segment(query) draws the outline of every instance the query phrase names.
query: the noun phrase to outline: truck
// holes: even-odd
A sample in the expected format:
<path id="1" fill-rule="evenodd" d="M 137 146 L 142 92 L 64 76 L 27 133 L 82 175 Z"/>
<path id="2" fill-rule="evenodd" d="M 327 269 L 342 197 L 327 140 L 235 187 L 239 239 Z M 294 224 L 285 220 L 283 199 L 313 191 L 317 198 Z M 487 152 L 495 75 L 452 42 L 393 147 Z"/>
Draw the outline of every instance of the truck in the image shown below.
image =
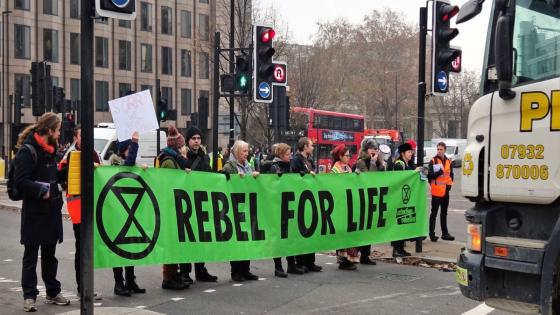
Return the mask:
<path id="1" fill-rule="evenodd" d="M 475 203 L 465 214 L 468 232 L 466 245 L 459 253 L 456 279 L 463 295 L 471 299 L 484 302 L 491 307 L 517 313 L 560 314 L 560 71 L 560 0 L 496 0 L 491 2 L 492 8 L 489 21 L 481 83 L 481 94 L 469 111 L 467 143 L 462 163 L 462 194 Z M 465 22 L 480 13 L 484 0 L 471 0 L 463 5 L 457 18 L 457 24 Z"/>

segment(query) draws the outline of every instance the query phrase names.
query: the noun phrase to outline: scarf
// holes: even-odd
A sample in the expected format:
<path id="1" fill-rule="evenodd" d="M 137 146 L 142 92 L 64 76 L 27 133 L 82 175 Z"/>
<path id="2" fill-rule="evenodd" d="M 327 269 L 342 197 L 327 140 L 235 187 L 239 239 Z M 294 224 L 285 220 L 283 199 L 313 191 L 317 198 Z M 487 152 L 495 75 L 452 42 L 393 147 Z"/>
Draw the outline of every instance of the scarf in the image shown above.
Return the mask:
<path id="1" fill-rule="evenodd" d="M 35 140 L 41 148 L 44 151 L 50 154 L 52 154 L 55 152 L 55 148 L 51 145 L 45 142 L 42 137 L 38 135 L 35 131 L 33 135 Z"/>

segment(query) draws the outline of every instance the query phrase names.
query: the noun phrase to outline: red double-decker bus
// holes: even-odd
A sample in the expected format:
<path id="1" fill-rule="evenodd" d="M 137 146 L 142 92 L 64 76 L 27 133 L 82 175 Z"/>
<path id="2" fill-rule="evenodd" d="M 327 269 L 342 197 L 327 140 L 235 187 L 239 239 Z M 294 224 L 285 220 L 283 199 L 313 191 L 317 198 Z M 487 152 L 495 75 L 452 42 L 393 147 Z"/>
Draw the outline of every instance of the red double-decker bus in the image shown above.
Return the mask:
<path id="1" fill-rule="evenodd" d="M 290 131 L 286 133 L 285 137 L 287 142 L 293 144 L 297 143 L 298 138 L 304 136 L 309 137 L 315 144 L 314 159 L 318 168 L 319 172 L 330 172 L 332 159 L 330 153 L 335 146 L 342 143 L 348 147 L 351 154 L 350 164 L 354 165 L 357 159 L 358 152 L 364 135 L 364 116 L 360 115 L 350 114 L 320 110 L 309 108 L 294 107 L 291 111 L 290 122 Z"/>

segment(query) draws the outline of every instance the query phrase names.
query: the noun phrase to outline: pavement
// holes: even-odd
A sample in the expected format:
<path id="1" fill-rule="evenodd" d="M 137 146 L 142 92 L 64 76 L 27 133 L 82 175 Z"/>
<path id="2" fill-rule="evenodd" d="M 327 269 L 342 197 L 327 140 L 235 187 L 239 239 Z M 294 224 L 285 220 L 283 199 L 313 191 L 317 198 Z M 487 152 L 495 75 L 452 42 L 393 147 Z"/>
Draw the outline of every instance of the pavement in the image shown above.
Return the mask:
<path id="1" fill-rule="evenodd" d="M 99 269 L 95 271 L 95 289 L 104 295 L 102 301 L 95 301 L 96 314 L 257 314 L 269 313 L 276 314 L 442 314 L 504 314 L 488 307 L 484 304 L 464 298 L 456 285 L 453 271 L 457 256 L 466 239 L 466 224 L 463 213 L 472 204 L 460 196 L 458 191 L 452 191 L 448 220 L 450 229 L 457 237 L 456 241 L 423 241 L 423 252 L 414 253 L 414 243 L 407 241 L 407 250 L 413 254 L 413 258 L 397 261 L 391 257 L 393 248 L 388 244 L 377 244 L 373 246 L 372 258 L 378 261 L 377 267 L 360 265 L 357 272 L 338 271 L 334 252 L 325 252 L 317 255 L 317 264 L 324 266 L 324 272 L 299 276 L 291 275 L 286 279 L 274 278 L 272 261 L 251 261 L 251 271 L 260 276 L 260 281 L 240 283 L 229 282 L 229 263 L 208 264 L 209 271 L 219 277 L 218 283 L 196 283 L 188 290 L 176 292 L 161 290 L 161 266 L 144 266 L 136 268 L 139 285 L 147 288 L 149 294 L 125 298 L 112 295 L 112 273 L 110 269 Z M 21 286 L 17 279 L 21 274 L 21 258 L 23 250 L 19 244 L 19 214 L 21 202 L 10 201 L 0 181 L 0 211 L 0 229 L 0 286 L 0 314 L 21 314 Z M 43 314 L 79 314 L 79 301 L 76 295 L 73 265 L 74 261 L 74 242 L 71 224 L 67 216 L 64 225 L 65 241 L 56 249 L 59 262 L 59 279 L 63 285 L 63 293 L 73 301 L 69 308 L 44 305 L 38 300 L 39 311 Z M 44 287 L 39 288 L 44 296 Z"/>

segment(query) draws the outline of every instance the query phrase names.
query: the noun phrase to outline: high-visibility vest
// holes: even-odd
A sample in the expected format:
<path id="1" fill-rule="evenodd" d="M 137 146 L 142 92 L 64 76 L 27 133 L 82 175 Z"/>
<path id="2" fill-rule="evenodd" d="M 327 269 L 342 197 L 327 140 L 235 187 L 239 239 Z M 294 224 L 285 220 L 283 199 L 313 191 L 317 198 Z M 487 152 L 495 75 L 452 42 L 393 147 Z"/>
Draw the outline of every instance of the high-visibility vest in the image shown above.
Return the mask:
<path id="1" fill-rule="evenodd" d="M 67 200 L 67 209 L 73 224 L 80 224 L 81 222 L 81 196 L 79 195 L 72 195 L 66 194 Z"/>
<path id="2" fill-rule="evenodd" d="M 444 197 L 447 190 L 447 186 L 453 185 L 453 181 L 451 177 L 451 161 L 447 158 L 442 164 L 442 160 L 434 157 L 432 160 L 433 165 L 437 164 L 442 165 L 443 174 L 439 176 L 435 179 L 431 181 L 431 188 L 432 196 L 437 197 Z"/>

